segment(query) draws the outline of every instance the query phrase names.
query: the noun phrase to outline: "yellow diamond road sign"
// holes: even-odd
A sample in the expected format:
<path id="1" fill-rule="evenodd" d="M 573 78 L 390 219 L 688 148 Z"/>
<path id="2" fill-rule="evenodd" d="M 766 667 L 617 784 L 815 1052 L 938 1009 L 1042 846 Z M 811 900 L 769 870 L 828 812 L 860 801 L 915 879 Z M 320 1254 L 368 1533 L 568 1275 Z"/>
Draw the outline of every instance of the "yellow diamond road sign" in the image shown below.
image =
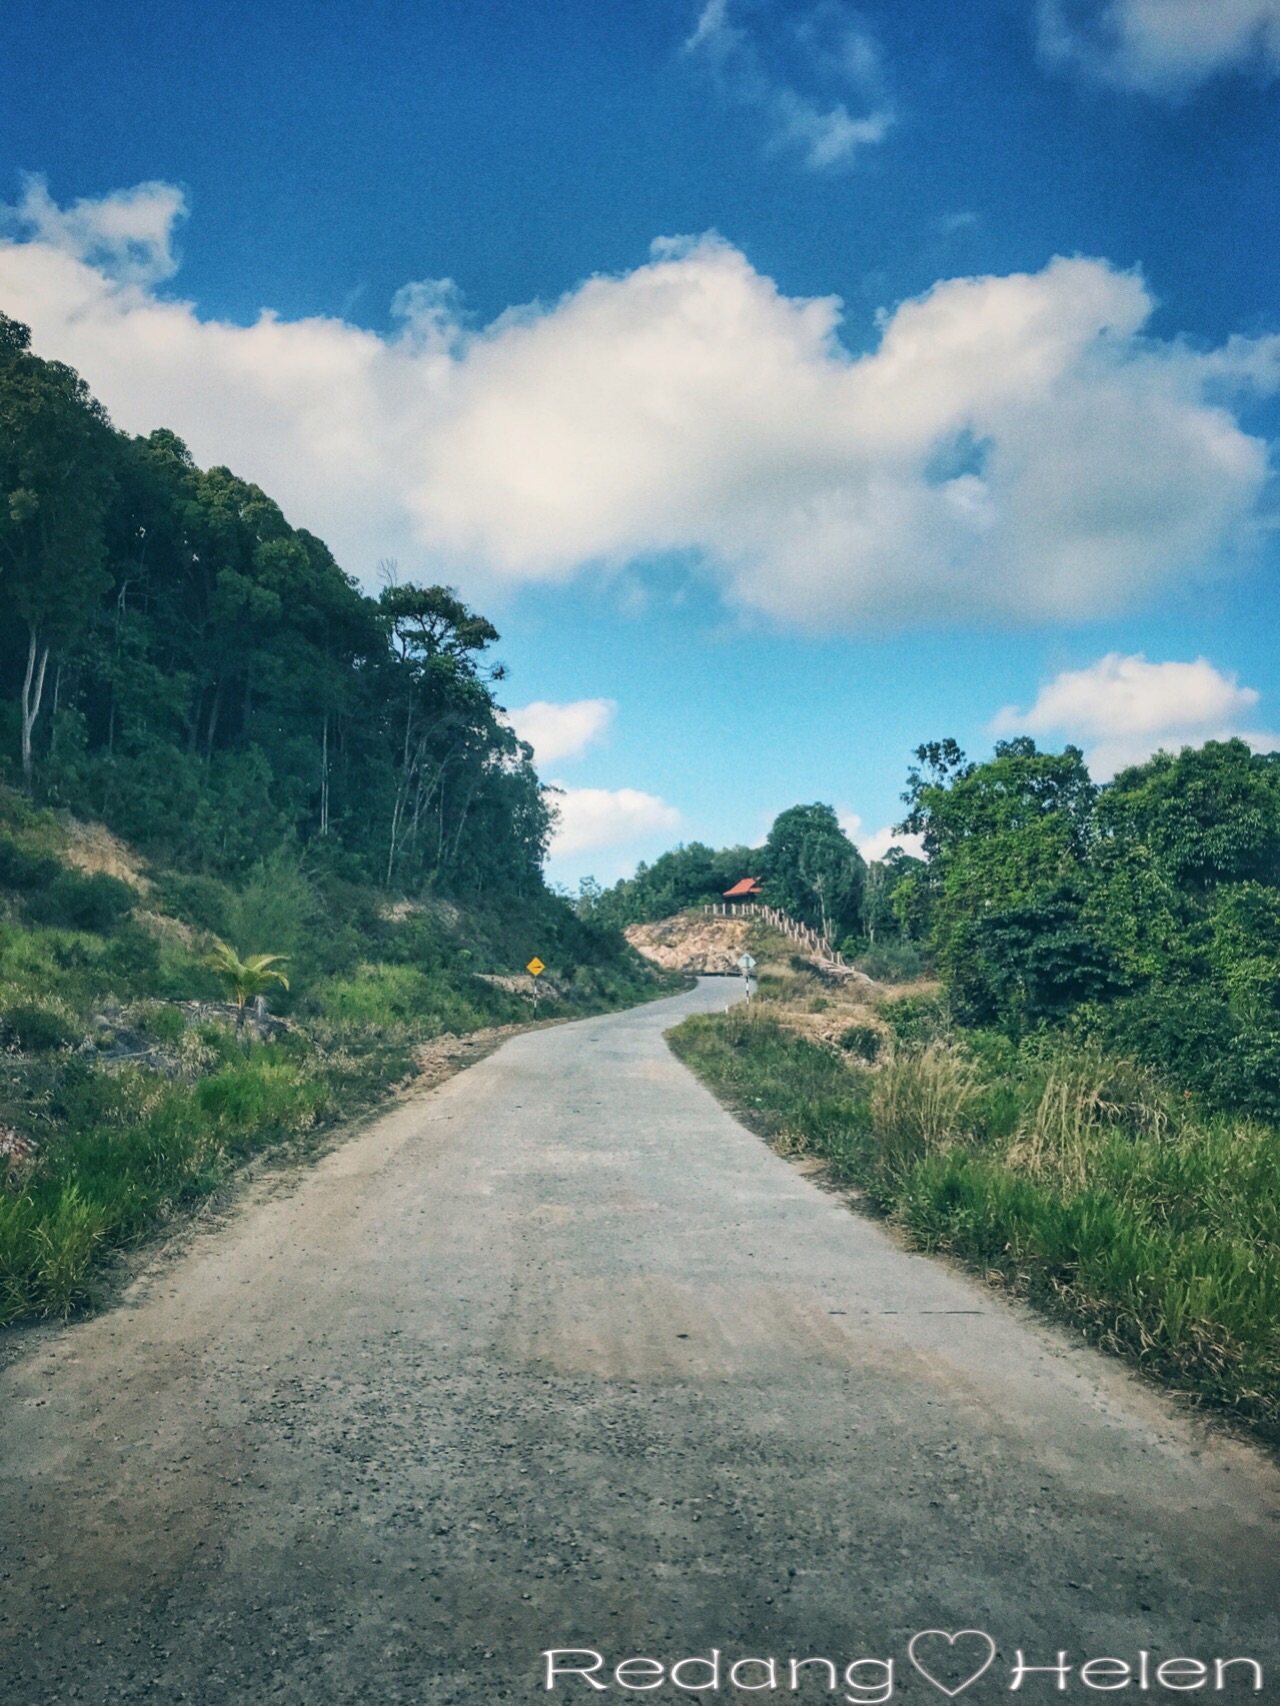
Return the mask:
<path id="1" fill-rule="evenodd" d="M 539 958 L 535 956 L 528 964 L 526 969 L 533 977 L 537 978 L 545 969 L 544 963 Z"/>

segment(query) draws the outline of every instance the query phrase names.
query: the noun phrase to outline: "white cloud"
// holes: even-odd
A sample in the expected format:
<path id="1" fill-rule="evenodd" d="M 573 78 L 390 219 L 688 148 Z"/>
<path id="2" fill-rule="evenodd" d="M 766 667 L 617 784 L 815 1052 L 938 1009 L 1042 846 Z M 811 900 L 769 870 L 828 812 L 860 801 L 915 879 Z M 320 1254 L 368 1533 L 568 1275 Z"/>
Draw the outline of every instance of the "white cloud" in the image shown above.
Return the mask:
<path id="1" fill-rule="evenodd" d="M 866 830 L 860 815 L 848 810 L 839 810 L 837 814 L 840 826 L 868 863 L 883 860 L 891 849 L 896 847 L 916 858 L 924 857 L 922 837 L 913 834 L 899 833 L 892 824 L 873 831 Z"/>
<path id="2" fill-rule="evenodd" d="M 596 697 L 562 704 L 537 700 L 525 706 L 509 710 L 508 717 L 519 738 L 532 745 L 537 764 L 551 763 L 560 759 L 579 757 L 586 747 L 605 733 L 616 711 L 616 702 Z"/>
<path id="3" fill-rule="evenodd" d="M 1039 0 L 1037 21 L 1040 52 L 1046 63 L 1076 69 L 1101 81 L 1155 95 L 1180 95 L 1220 73 L 1240 69 L 1273 76 L 1280 68 L 1280 0 Z"/>
<path id="4" fill-rule="evenodd" d="M 893 114 L 883 96 L 879 56 L 873 42 L 839 0 L 826 0 L 802 13 L 787 13 L 793 39 L 816 82 L 853 90 L 866 112 L 852 116 L 845 101 L 806 93 L 767 71 L 763 54 L 753 38 L 730 18 L 730 0 L 706 0 L 684 50 L 709 65 L 725 95 L 739 104 L 756 108 L 766 117 L 769 147 L 779 151 L 798 149 L 807 168 L 818 171 L 849 164 L 860 148 L 881 142 L 893 123 Z"/>
<path id="5" fill-rule="evenodd" d="M 173 249 L 174 228 L 187 214 L 185 195 L 176 185 L 150 181 L 97 199 L 80 199 L 64 210 L 51 199 L 44 177 L 26 174 L 21 198 L 15 206 L 0 208 L 0 235 L 6 231 L 98 268 L 112 280 L 142 284 L 160 283 L 173 275 L 179 265 Z"/>
<path id="6" fill-rule="evenodd" d="M 581 853 L 623 845 L 656 833 L 675 831 L 681 822 L 679 811 L 658 796 L 629 788 L 615 790 L 567 787 L 559 782 L 552 785 L 563 790 L 556 802 L 560 818 L 552 841 L 549 857 L 554 860 Z"/>
<path id="7" fill-rule="evenodd" d="M 399 330 L 385 338 L 330 317 L 287 321 L 266 312 L 249 327 L 202 319 L 192 304 L 159 298 L 129 265 L 90 264 L 50 214 L 40 236 L 0 242 L 0 307 L 32 325 L 37 350 L 76 365 L 125 429 L 175 428 L 202 464 L 227 462 L 276 496 L 289 516 L 325 537 L 348 569 L 369 579 L 379 558 L 397 557 L 404 573 L 455 580 L 479 597 L 498 582 L 562 579 L 669 551 L 688 552 L 734 606 L 814 629 L 956 618 L 1071 619 L 1116 611 L 1250 543 L 1267 474 L 1267 446 L 1241 429 L 1229 406 L 1236 393 L 1280 385 L 1280 338 L 1234 338 L 1207 355 L 1145 334 L 1153 302 L 1141 279 L 1098 260 L 1054 259 L 1039 273 L 946 280 L 882 317 L 877 348 L 853 358 L 838 339 L 839 300 L 788 298 L 729 244 L 713 236 L 657 242 L 650 262 L 620 277 L 595 276 L 554 304 L 510 311 L 484 330 L 468 329 L 449 281 L 421 282 L 398 295 Z M 153 269 L 172 251 L 154 216 L 164 199 L 138 190 L 107 199 L 111 209 L 147 206 Z M 61 218 L 90 233 L 119 223 L 82 202 Z"/>
<path id="8" fill-rule="evenodd" d="M 1141 654 L 1126 656 L 1112 652 L 1086 668 L 1065 671 L 1043 686 L 1031 708 L 1006 707 L 991 721 L 990 732 L 998 734 L 1058 735 L 1087 746 L 1086 758 L 1095 779 L 1104 780 L 1126 765 L 1143 762 L 1154 752 L 1239 736 L 1257 748 L 1268 750 L 1280 745 L 1280 736 L 1249 731 L 1259 696 L 1258 690 L 1240 685 L 1236 676 L 1218 671 L 1207 659 L 1151 663 Z"/>
<path id="9" fill-rule="evenodd" d="M 964 616 L 1079 617 L 1116 609 L 1211 556 L 1242 530 L 1266 480 L 1266 449 L 1208 397 L 1205 357 L 1141 336 L 1153 303 L 1139 279 L 1096 261 L 1056 259 L 1039 274 L 945 281 L 885 318 L 878 349 L 852 360 L 835 339 L 840 307 L 833 299 L 789 300 L 723 241 L 660 245 L 651 263 L 621 278 L 593 278 L 550 311 L 478 340 L 455 370 L 448 409 L 415 497 L 426 529 L 456 554 L 485 560 L 511 578 L 566 576 L 587 559 L 617 563 L 660 550 L 700 550 L 732 602 L 809 626 Z"/>

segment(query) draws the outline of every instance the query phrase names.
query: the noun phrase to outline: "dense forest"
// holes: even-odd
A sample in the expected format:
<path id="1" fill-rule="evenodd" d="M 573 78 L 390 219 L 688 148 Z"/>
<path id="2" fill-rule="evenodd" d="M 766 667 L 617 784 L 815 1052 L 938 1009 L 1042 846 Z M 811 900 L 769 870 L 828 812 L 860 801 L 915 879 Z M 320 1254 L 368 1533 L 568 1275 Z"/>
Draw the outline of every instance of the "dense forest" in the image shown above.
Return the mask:
<path id="1" fill-rule="evenodd" d="M 498 633 L 445 587 L 387 583 L 377 599 L 364 595 L 316 536 L 290 524 L 266 493 L 222 467 L 201 471 L 174 433 L 120 434 L 74 370 L 33 354 L 27 328 L 0 314 L 0 758 L 34 799 L 102 820 L 156 858 L 185 869 L 234 878 L 282 842 L 308 845 L 313 863 L 386 887 L 531 896 L 538 892 L 553 813 L 524 746 L 501 716 L 493 691 L 504 671 L 489 660 Z"/>

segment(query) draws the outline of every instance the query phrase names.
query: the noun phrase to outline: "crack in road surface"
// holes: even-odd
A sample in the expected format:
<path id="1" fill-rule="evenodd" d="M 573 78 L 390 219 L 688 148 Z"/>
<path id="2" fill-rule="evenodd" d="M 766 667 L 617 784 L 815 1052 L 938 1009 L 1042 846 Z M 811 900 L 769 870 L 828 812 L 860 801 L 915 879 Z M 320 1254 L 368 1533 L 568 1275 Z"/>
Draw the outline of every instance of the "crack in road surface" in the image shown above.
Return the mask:
<path id="1" fill-rule="evenodd" d="M 661 1032 L 685 1014 L 724 1006 L 727 986 L 705 978 L 693 993 L 628 1012 L 518 1036 L 466 1073 L 398 1107 L 281 1189 L 259 1186 L 229 1217 L 150 1266 L 109 1313 L 32 1337 L 0 1376 L 0 1684 L 6 1706 L 82 1701 L 490 1703 L 544 1699 L 542 1649 L 589 1646 L 609 1668 L 630 1656 L 896 1656 L 896 1699 L 945 1699 L 905 1659 L 917 1631 L 990 1631 L 1000 1654 L 978 1693 L 1004 1693 L 1017 1648 L 1028 1660 L 1255 1656 L 1275 1686 L 1278 1473 L 1251 1448 L 1210 1432 L 1106 1359 L 936 1262 L 904 1252 L 739 1126 L 668 1052 Z M 597 1700 L 587 1680 L 568 1677 L 555 1698 Z M 1026 1681 L 1023 1699 L 1061 1698 L 1044 1675 Z M 664 1683 L 649 1699 L 712 1699 Z M 797 1699 L 832 1698 L 811 1671 Z M 724 1686 L 720 1699 L 780 1699 Z"/>

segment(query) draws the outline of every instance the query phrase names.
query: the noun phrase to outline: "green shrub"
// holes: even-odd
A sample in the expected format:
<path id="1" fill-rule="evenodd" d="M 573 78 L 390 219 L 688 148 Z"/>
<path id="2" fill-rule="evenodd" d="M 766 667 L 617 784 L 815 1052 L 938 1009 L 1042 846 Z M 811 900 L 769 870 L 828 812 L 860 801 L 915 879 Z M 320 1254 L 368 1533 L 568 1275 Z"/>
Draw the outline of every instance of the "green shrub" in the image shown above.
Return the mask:
<path id="1" fill-rule="evenodd" d="M 142 991 L 150 985 L 161 964 L 161 951 L 159 943 L 148 931 L 131 922 L 126 922 L 119 930 L 107 946 L 102 963 L 106 972 L 123 986 L 123 992 Z"/>
<path id="2" fill-rule="evenodd" d="M 926 968 L 924 957 L 917 945 L 910 941 L 891 941 L 868 947 L 855 961 L 856 968 L 878 982 L 891 984 L 912 981 L 922 976 Z"/>
<path id="3" fill-rule="evenodd" d="M 84 1031 L 64 1012 L 42 1003 L 21 1001 L 9 1004 L 3 1012 L 2 1022 L 5 1033 L 25 1051 L 38 1053 L 71 1046 L 81 1040 Z"/>
<path id="4" fill-rule="evenodd" d="M 57 927 L 101 933 L 109 930 L 129 912 L 135 903 L 137 895 L 129 885 L 102 872 L 87 875 L 73 870 L 62 870 L 47 886 L 33 894 L 27 905 L 28 913 L 36 922 Z"/>
<path id="5" fill-rule="evenodd" d="M 870 1090 L 871 1121 L 881 1170 L 896 1178 L 925 1157 L 938 1154 L 971 1139 L 980 1084 L 974 1063 L 959 1051 L 936 1041 L 920 1049 L 906 1050 L 887 1062 L 875 1077 Z"/>
<path id="6" fill-rule="evenodd" d="M 944 1001 L 938 994 L 905 995 L 896 1000 L 886 1002 L 882 1010 L 882 1014 L 898 1042 L 911 1045 L 924 1045 L 944 1037 L 949 1031 L 949 1018 Z"/>
<path id="7" fill-rule="evenodd" d="M 157 894 L 159 902 L 169 914 L 198 929 L 223 938 L 231 934 L 233 892 L 227 884 L 209 876 L 167 873 L 159 882 Z"/>
<path id="8" fill-rule="evenodd" d="M 186 1030 L 186 1017 L 178 1007 L 159 1002 L 150 1002 L 138 1009 L 133 1016 L 133 1022 L 139 1031 L 161 1043 L 174 1044 L 181 1040 Z"/>
<path id="9" fill-rule="evenodd" d="M 848 1027 L 841 1033 L 837 1040 L 839 1046 L 854 1057 L 868 1063 L 874 1062 L 879 1056 L 883 1040 L 882 1034 L 874 1025 L 856 1024 Z"/>
<path id="10" fill-rule="evenodd" d="M 260 1146 L 264 1139 L 277 1138 L 310 1128 L 327 1099 L 325 1088 L 320 1080 L 303 1078 L 293 1063 L 253 1061 L 224 1070 L 196 1085 L 194 1095 L 195 1106 L 213 1122 L 223 1143 L 232 1154 Z"/>
<path id="11" fill-rule="evenodd" d="M 62 868 L 56 860 L 27 852 L 6 832 L 0 831 L 0 887 L 29 891 L 48 887 L 59 875 Z"/>

